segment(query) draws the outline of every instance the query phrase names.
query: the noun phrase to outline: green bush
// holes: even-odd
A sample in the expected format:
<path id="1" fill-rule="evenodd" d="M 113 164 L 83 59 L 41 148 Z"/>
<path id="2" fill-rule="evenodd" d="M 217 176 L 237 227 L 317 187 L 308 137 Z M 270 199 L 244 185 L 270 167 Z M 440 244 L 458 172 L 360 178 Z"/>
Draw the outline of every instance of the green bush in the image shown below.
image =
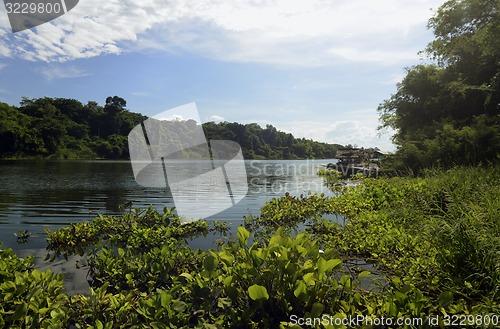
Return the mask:
<path id="1" fill-rule="evenodd" d="M 499 313 L 499 257 L 500 167 L 458 168 L 447 171 L 428 171 L 420 178 L 365 179 L 361 184 L 343 188 L 341 195 L 332 198 L 314 194 L 297 197 L 286 195 L 264 204 L 260 216 L 251 216 L 237 230 L 236 236 L 218 240 L 218 248 L 205 251 L 189 248 L 186 239 L 211 233 L 224 237 L 229 228 L 218 221 L 210 225 L 203 220 L 183 225 L 172 209 L 165 209 L 162 214 L 152 209 L 132 210 L 119 216 L 102 216 L 48 233 L 48 248 L 53 256 L 75 254 L 86 255 L 91 281 L 90 294 L 69 296 L 62 291 L 62 277 L 49 271 L 43 273 L 33 269 L 32 259 L 19 259 L 9 250 L 0 250 L 0 327 L 23 328 L 300 328 L 291 318 L 314 318 L 325 316 L 335 319 L 349 316 L 427 318 L 431 316 L 459 315 L 484 316 Z M 323 217 L 324 213 L 342 215 L 347 220 L 343 226 Z M 314 328 L 329 328 L 329 325 L 315 324 Z M 306 232 L 301 232 L 299 224 L 306 225 Z M 368 266 L 356 265 L 359 261 L 366 261 Z"/>
<path id="2" fill-rule="evenodd" d="M 0 250 L 0 328 L 62 328 L 68 319 L 68 306 L 69 298 L 67 294 L 62 293 L 63 283 L 61 275 L 56 275 L 49 270 L 42 272 L 33 269 L 33 259 L 29 258 L 25 260 L 13 255 L 11 249 Z"/>

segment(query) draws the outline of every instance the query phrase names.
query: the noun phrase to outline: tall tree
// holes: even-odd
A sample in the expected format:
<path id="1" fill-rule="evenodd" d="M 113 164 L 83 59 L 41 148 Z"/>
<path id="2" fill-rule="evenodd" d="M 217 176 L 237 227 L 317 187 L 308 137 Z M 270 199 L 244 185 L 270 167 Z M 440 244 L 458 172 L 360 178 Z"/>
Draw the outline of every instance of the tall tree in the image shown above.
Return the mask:
<path id="1" fill-rule="evenodd" d="M 102 137 L 107 137 L 114 134 L 120 134 L 123 123 L 123 119 L 121 114 L 126 111 L 126 100 L 118 96 L 110 96 L 106 98 L 106 103 L 104 107 L 103 127 L 100 131 L 102 132 Z"/>
<path id="2" fill-rule="evenodd" d="M 447 167 L 456 164 L 475 164 L 486 161 L 496 161 L 500 143 L 499 137 L 500 111 L 500 0 L 450 0 L 443 4 L 429 22 L 428 27 L 434 30 L 435 38 L 425 50 L 433 64 L 415 66 L 407 69 L 405 78 L 397 86 L 397 92 L 378 106 L 382 128 L 391 127 L 397 130 L 393 140 L 398 146 L 398 153 L 404 164 L 418 171 L 421 167 L 438 165 Z"/>

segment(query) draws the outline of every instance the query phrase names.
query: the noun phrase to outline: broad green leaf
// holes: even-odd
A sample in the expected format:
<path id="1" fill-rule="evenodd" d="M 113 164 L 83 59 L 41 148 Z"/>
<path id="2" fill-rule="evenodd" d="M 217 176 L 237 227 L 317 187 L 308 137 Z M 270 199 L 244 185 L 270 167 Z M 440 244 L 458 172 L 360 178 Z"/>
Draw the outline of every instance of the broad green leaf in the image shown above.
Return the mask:
<path id="1" fill-rule="evenodd" d="M 387 301 L 384 305 L 385 312 L 390 316 L 396 316 L 398 312 L 398 310 L 396 304 L 392 301 Z"/>
<path id="2" fill-rule="evenodd" d="M 334 268 L 340 265 L 343 262 L 339 259 L 332 259 L 327 261 L 323 258 L 321 256 L 318 260 L 317 264 L 318 270 L 319 273 L 322 274 L 326 272 L 330 271 Z"/>
<path id="3" fill-rule="evenodd" d="M 177 312 L 181 313 L 185 311 L 186 309 L 186 303 L 183 302 L 178 300 L 174 300 L 172 304 L 172 309 Z"/>
<path id="4" fill-rule="evenodd" d="M 342 260 L 340 259 L 330 259 L 332 260 L 328 260 L 328 271 L 332 269 L 334 269 L 338 267 L 342 264 Z"/>
<path id="5" fill-rule="evenodd" d="M 350 276 L 346 274 L 341 277 L 340 283 L 346 288 L 351 288 L 351 278 Z"/>
<path id="6" fill-rule="evenodd" d="M 304 275 L 303 278 L 304 282 L 309 286 L 315 285 L 315 283 L 314 272 L 311 272 Z"/>
<path id="7" fill-rule="evenodd" d="M 207 256 L 204 260 L 204 267 L 208 272 L 212 272 L 216 269 L 217 265 L 217 261 L 216 258 L 210 255 L 211 256 Z"/>
<path id="8" fill-rule="evenodd" d="M 449 305 L 453 300 L 453 293 L 448 291 L 444 291 L 446 292 L 441 293 L 439 297 L 438 302 L 440 306 L 445 307 Z"/>
<path id="9" fill-rule="evenodd" d="M 189 273 L 182 273 L 178 276 L 183 277 L 189 280 L 190 281 L 194 280 L 193 276 Z"/>
<path id="10" fill-rule="evenodd" d="M 312 307 L 311 312 L 311 317 L 315 318 L 320 317 L 324 310 L 324 305 L 318 302 L 315 302 Z"/>
<path id="11" fill-rule="evenodd" d="M 240 245 L 246 245 L 250 235 L 249 231 L 244 227 L 242 226 L 240 226 L 236 229 L 238 230 L 237 234 L 237 238 L 240 243 Z"/>
<path id="12" fill-rule="evenodd" d="M 296 289 L 294 290 L 294 294 L 297 298 L 298 297 L 304 294 L 304 296 L 307 292 L 307 287 L 305 283 L 301 280 L 298 280 L 296 284 Z"/>
<path id="13" fill-rule="evenodd" d="M 302 255 L 306 255 L 307 253 L 307 249 L 300 245 L 297 245 L 296 250 L 297 248 L 298 253 Z"/>
<path id="14" fill-rule="evenodd" d="M 309 259 L 305 261 L 302 267 L 305 270 L 312 268 L 314 265 L 313 261 L 310 259 Z"/>
<path id="15" fill-rule="evenodd" d="M 163 291 L 160 296 L 160 299 L 161 305 L 163 308 L 167 308 L 171 301 L 171 295 L 169 294 L 165 291 Z"/>
<path id="16" fill-rule="evenodd" d="M 226 287 L 231 285 L 231 284 L 233 280 L 233 276 L 230 276 L 226 277 L 223 281 L 223 283 Z"/>
<path id="17" fill-rule="evenodd" d="M 264 286 L 259 286 L 261 285 L 254 284 L 248 288 L 248 292 L 251 299 L 254 300 L 268 300 L 269 298 L 269 296 L 267 290 Z"/>
<path id="18" fill-rule="evenodd" d="M 39 309 L 38 313 L 43 316 L 48 311 L 51 309 L 46 307 L 44 308 Z"/>
<path id="19" fill-rule="evenodd" d="M 220 259 L 228 266 L 232 266 L 235 260 L 235 259 L 233 255 L 227 252 L 223 252 L 219 253 L 219 255 Z"/>
<path id="20" fill-rule="evenodd" d="M 40 271 L 35 269 L 36 270 L 34 270 L 30 273 L 33 275 L 34 279 L 39 281 L 40 279 L 41 281 L 41 273 Z"/>
<path id="21" fill-rule="evenodd" d="M 326 272 L 327 268 L 327 264 L 326 260 L 325 260 L 321 257 L 320 257 L 317 262 L 318 273 L 321 275 L 322 274 Z"/>
<path id="22" fill-rule="evenodd" d="M 306 236 L 306 233 L 302 232 L 303 233 L 298 234 L 295 238 L 296 241 L 300 243 L 301 242 L 303 241 L 305 236 Z"/>
<path id="23" fill-rule="evenodd" d="M 369 271 L 364 271 L 358 274 L 358 279 L 360 279 L 367 276 L 371 274 L 371 272 Z"/>
<path id="24" fill-rule="evenodd" d="M 24 303 L 18 305 L 12 317 L 12 320 L 16 321 L 24 317 L 26 314 L 28 310 L 28 305 L 26 302 L 22 302 Z"/>
<path id="25" fill-rule="evenodd" d="M 1 286 L 1 288 L 7 291 L 15 291 L 16 289 L 16 284 L 12 281 L 5 281 Z"/>
<path id="26" fill-rule="evenodd" d="M 268 245 L 271 246 L 277 245 L 280 246 L 284 244 L 283 239 L 283 237 L 279 235 L 273 235 L 270 239 Z"/>

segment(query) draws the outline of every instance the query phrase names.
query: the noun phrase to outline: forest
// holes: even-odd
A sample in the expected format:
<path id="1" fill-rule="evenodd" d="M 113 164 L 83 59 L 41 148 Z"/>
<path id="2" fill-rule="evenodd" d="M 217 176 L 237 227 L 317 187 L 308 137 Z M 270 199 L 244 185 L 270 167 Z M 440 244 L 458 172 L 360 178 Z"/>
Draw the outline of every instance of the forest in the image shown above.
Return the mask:
<path id="1" fill-rule="evenodd" d="M 84 105 L 79 100 L 47 97 L 35 99 L 22 98 L 19 108 L 0 102 L 0 158 L 104 159 L 129 159 L 127 136 L 134 127 L 148 118 L 144 115 L 126 110 L 126 100 L 117 96 L 106 98 L 105 106 L 101 106 L 97 102 L 91 101 Z M 248 159 L 278 159 L 335 158 L 336 150 L 343 145 L 318 142 L 302 138 L 296 138 L 291 134 L 280 131 L 270 124 L 263 128 L 256 123 L 246 124 L 223 122 L 219 123 L 207 122 L 202 125 L 208 140 L 226 139 L 236 141 L 241 145 L 244 157 Z"/>

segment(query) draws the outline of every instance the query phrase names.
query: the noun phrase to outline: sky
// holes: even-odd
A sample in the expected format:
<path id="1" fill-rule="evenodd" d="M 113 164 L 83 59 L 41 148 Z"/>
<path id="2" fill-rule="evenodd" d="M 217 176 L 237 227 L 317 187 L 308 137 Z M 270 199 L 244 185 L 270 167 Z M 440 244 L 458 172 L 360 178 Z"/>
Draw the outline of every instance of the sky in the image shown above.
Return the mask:
<path id="1" fill-rule="evenodd" d="M 428 60 L 420 53 L 433 38 L 432 31 L 427 29 L 427 21 L 445 0 L 193 0 L 189 1 L 173 0 L 80 0 L 77 6 L 66 14 L 29 30 L 12 33 L 5 7 L 0 5 L 0 101 L 17 106 L 22 98 L 57 97 L 77 99 L 83 103 L 95 101 L 103 105 L 107 96 L 117 95 L 126 99 L 128 110 L 150 116 L 195 101 L 202 121 L 269 124 L 296 136 L 329 143 L 350 144 L 362 147 L 377 147 L 386 151 L 395 151 L 390 131 L 380 133 L 377 106 L 396 92 L 396 84 L 405 76 L 405 68 Z"/>

